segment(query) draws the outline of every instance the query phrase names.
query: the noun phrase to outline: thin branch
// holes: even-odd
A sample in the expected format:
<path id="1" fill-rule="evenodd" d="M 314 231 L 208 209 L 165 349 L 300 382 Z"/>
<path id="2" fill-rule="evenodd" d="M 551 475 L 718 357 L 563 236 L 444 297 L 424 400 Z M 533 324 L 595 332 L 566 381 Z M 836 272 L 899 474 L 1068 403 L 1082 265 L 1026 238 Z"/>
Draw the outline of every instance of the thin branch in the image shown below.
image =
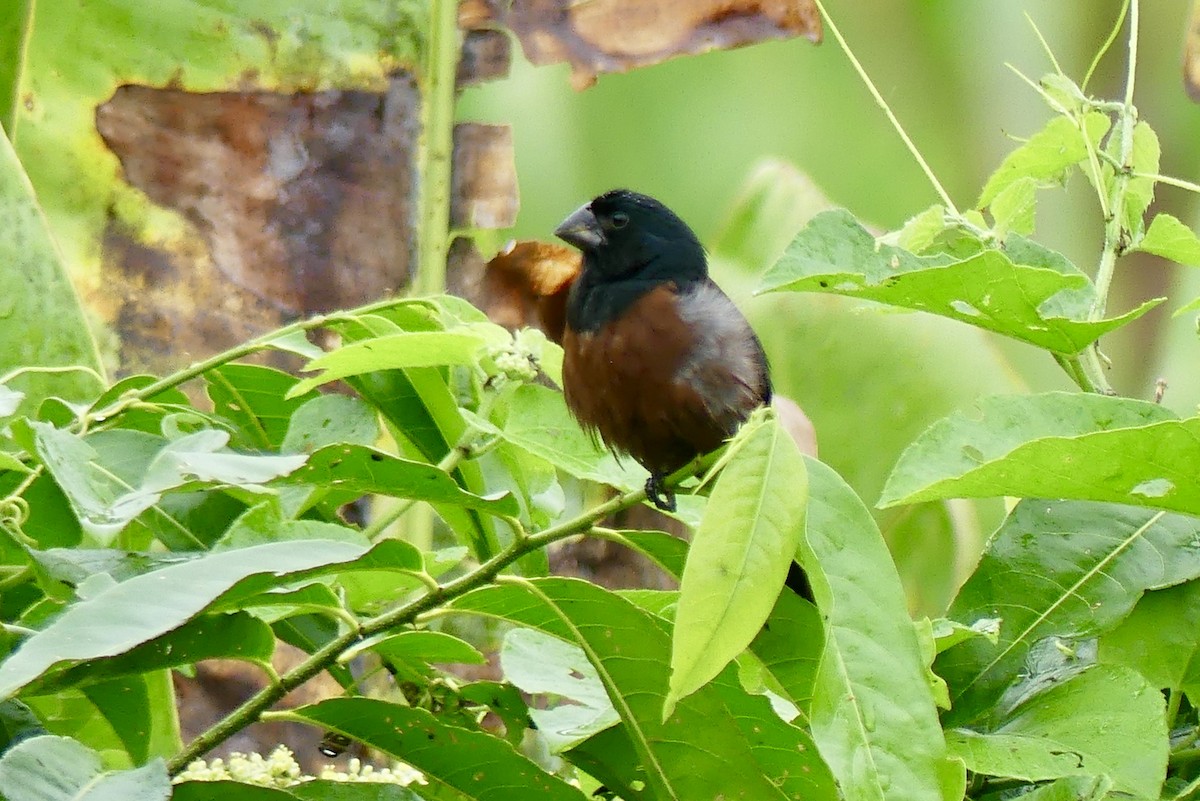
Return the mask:
<path id="1" fill-rule="evenodd" d="M 941 199 L 944 207 L 957 217 L 959 212 L 953 201 L 907 133 L 848 45 L 838 28 L 820 0 L 816 0 L 816 5 L 834 37 L 878 105 L 883 111 Z"/>
<path id="2" fill-rule="evenodd" d="M 255 721 L 284 696 L 336 662 L 340 654 L 359 641 L 380 632 L 411 623 L 419 616 L 492 581 L 502 570 L 524 556 L 562 539 L 590 531 L 595 522 L 646 500 L 645 489 L 639 489 L 615 497 L 571 519 L 536 534 L 516 539 L 503 551 L 480 565 L 474 570 L 388 612 L 367 620 L 358 628 L 341 634 L 316 651 L 274 683 L 262 689 L 230 714 L 202 733 L 168 763 L 168 771 L 174 775 L 185 769 L 187 765 Z M 719 451 L 695 459 L 668 478 L 667 485 L 673 487 L 710 465 L 720 455 Z"/>
<path id="3" fill-rule="evenodd" d="M 1129 0 L 1125 0 L 1117 20 L 1110 32 L 1105 42 L 1097 52 L 1085 75 L 1081 87 L 1086 93 L 1086 88 L 1099 63 L 1115 41 L 1119 35 L 1124 24 L 1125 18 L 1129 8 Z"/>

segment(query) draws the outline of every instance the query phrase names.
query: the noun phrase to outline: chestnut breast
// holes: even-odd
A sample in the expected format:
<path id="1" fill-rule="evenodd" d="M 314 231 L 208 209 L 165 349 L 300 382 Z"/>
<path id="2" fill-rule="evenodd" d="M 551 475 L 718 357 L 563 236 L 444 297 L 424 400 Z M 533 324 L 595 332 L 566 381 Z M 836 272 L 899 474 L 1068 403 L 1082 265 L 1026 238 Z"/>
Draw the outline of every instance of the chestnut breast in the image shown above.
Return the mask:
<path id="1" fill-rule="evenodd" d="M 706 279 L 680 290 L 673 282 L 662 283 L 635 300 L 621 315 L 592 332 L 565 331 L 563 378 L 567 403 L 584 428 L 597 432 L 609 448 L 632 456 L 651 471 L 665 473 L 678 468 L 697 455 L 712 450 L 733 434 L 754 408 L 770 399 L 770 384 L 763 350 L 746 320 L 720 289 Z"/>

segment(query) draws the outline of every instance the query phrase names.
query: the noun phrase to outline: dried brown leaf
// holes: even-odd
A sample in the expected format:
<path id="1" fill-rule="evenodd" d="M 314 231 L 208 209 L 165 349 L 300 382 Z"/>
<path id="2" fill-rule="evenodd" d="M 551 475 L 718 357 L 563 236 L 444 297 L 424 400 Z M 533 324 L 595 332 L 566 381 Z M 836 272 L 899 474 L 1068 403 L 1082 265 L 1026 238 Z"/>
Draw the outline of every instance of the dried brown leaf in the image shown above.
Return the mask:
<path id="1" fill-rule="evenodd" d="M 488 263 L 484 277 L 483 307 L 490 317 L 499 324 L 514 328 L 537 323 L 552 341 L 561 341 L 565 318 L 566 296 L 581 267 L 581 255 L 573 249 L 562 245 L 535 241 L 513 242 Z"/>
<path id="2" fill-rule="evenodd" d="M 509 27 L 518 37 L 530 61 L 536 64 L 566 62 L 572 65 L 572 84 L 579 89 L 589 87 L 600 73 L 619 72 L 664 61 L 675 56 L 734 48 L 766 40 L 805 36 L 816 44 L 822 37 L 821 17 L 813 0 L 512 0 L 510 5 L 482 0 L 468 0 L 466 12 L 460 12 L 460 23 L 469 28 L 499 23 Z"/>

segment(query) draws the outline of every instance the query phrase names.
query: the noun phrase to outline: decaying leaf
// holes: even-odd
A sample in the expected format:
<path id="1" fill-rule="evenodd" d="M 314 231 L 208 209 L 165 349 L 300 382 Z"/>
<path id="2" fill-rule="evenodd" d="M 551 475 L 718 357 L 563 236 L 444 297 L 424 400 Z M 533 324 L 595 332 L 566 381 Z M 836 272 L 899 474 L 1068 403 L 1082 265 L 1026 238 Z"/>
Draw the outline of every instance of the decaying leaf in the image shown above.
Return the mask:
<path id="1" fill-rule="evenodd" d="M 581 269 L 581 255 L 567 246 L 536 241 L 512 242 L 488 263 L 484 278 L 482 306 L 495 322 L 512 328 L 537 323 L 552 341 L 561 342 L 565 321 L 565 306 L 568 289 Z"/>
<path id="2" fill-rule="evenodd" d="M 815 43 L 821 40 L 821 19 L 813 0 L 510 0 L 469 0 L 460 11 L 460 24 L 467 29 L 500 23 L 516 33 L 529 60 L 535 64 L 567 62 L 572 65 L 572 84 L 580 90 L 594 83 L 598 74 L 623 71 L 660 62 L 675 56 L 739 47 L 765 40 L 805 36 Z"/>

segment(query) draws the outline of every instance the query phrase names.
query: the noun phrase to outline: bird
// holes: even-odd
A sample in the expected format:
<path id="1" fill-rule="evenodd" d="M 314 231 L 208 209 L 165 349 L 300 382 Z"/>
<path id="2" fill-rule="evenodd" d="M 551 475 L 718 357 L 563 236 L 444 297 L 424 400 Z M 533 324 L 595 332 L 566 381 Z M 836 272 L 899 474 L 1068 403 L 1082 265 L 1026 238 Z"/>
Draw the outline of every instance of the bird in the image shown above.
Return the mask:
<path id="1" fill-rule="evenodd" d="M 772 388 L 765 350 L 745 317 L 709 276 L 706 253 L 693 230 L 660 201 L 626 188 L 602 193 L 570 214 L 553 233 L 582 252 L 582 268 L 567 290 L 563 331 L 563 387 L 568 408 L 584 429 L 596 435 L 614 452 L 631 456 L 651 473 L 646 483 L 646 497 L 663 512 L 675 510 L 675 494 L 664 484 L 666 476 L 730 438 L 757 407 L 771 403 Z"/>

